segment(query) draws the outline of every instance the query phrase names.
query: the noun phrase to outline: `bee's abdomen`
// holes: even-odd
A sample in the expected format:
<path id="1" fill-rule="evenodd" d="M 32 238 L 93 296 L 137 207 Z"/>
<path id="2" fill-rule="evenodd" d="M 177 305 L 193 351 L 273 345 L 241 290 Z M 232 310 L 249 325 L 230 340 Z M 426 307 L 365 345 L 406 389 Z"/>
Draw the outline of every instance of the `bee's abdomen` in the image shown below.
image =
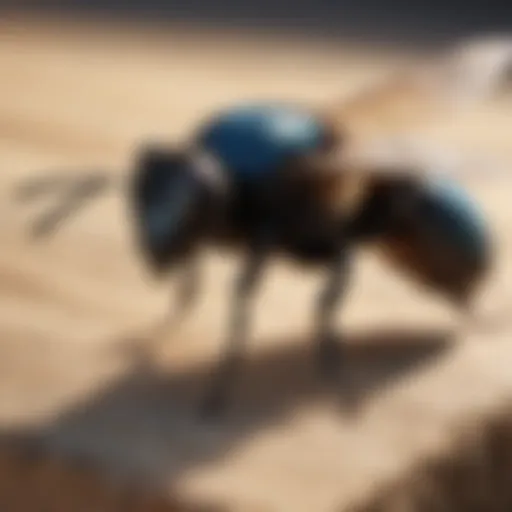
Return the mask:
<path id="1" fill-rule="evenodd" d="M 422 192 L 416 205 L 402 223 L 382 236 L 380 240 L 390 261 L 402 272 L 411 274 L 414 278 L 458 302 L 465 302 L 484 278 L 492 263 L 492 242 L 484 217 L 464 191 L 456 184 L 446 181 L 437 181 L 428 185 Z"/>

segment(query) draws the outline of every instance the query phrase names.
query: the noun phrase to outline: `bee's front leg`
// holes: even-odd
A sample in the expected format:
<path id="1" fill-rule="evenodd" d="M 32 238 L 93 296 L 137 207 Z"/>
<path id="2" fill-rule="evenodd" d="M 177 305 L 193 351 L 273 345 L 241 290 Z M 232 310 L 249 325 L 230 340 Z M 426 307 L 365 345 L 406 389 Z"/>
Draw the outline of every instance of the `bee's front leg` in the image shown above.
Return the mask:
<path id="1" fill-rule="evenodd" d="M 318 301 L 316 327 L 318 339 L 318 358 L 319 368 L 322 376 L 329 379 L 334 379 L 338 377 L 342 360 L 342 346 L 339 339 L 334 330 L 335 316 L 337 309 L 345 295 L 348 283 L 350 269 L 349 252 L 347 246 L 342 246 L 339 251 L 336 258 L 331 263 L 328 274 L 328 280 L 327 284 L 321 293 Z"/>
<path id="2" fill-rule="evenodd" d="M 258 242 L 252 246 L 241 273 L 237 277 L 234 288 L 233 307 L 227 345 L 221 361 L 214 374 L 211 388 L 204 401 L 201 410 L 203 416 L 210 417 L 217 416 L 223 412 L 227 404 L 229 392 L 241 363 L 249 329 L 251 309 L 257 286 L 260 282 L 265 265 L 269 247 L 265 242 Z"/>
<path id="3" fill-rule="evenodd" d="M 189 312 L 194 305 L 199 295 L 200 285 L 200 258 L 198 254 L 193 254 L 188 259 L 181 271 L 176 284 L 175 297 L 175 307 L 173 313 L 173 319 L 177 322 L 181 321 Z"/>

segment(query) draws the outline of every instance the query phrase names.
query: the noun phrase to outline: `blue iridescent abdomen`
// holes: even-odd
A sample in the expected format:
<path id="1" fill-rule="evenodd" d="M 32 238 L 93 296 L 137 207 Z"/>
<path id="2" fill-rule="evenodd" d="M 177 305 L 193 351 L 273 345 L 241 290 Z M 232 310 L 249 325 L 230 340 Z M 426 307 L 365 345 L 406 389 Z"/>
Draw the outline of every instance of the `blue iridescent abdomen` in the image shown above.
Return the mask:
<path id="1" fill-rule="evenodd" d="M 418 284 L 422 284 L 463 308 L 469 306 L 490 270 L 494 257 L 493 242 L 489 228 L 483 214 L 467 192 L 458 184 L 446 179 L 434 179 L 419 190 L 410 213 L 393 227 L 377 239 L 387 261 L 403 274 L 407 274 Z"/>
<path id="2" fill-rule="evenodd" d="M 490 241 L 487 226 L 483 214 L 462 187 L 452 181 L 444 179 L 432 181 L 428 187 L 421 208 L 423 218 L 437 236 L 444 246 L 448 246 L 461 255 L 461 261 L 465 258 L 477 262 L 485 260 L 488 256 L 489 245 Z"/>

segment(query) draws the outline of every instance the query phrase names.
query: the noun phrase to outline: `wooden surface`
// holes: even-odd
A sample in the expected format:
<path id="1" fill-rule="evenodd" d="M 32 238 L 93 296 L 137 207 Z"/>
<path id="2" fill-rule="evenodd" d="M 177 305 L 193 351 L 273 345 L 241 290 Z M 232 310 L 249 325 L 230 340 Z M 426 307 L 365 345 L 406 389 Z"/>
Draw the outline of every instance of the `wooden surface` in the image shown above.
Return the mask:
<path id="1" fill-rule="evenodd" d="M 181 330 L 166 333 L 165 342 L 151 350 L 151 365 L 135 349 L 169 308 L 170 285 L 150 282 L 134 252 L 121 193 L 113 193 L 77 216 L 48 241 L 34 241 L 26 229 L 36 209 L 14 203 L 12 189 L 20 179 L 58 169 L 78 174 L 94 167 L 124 174 L 135 144 L 145 139 L 179 137 L 206 111 L 239 99 L 272 97 L 322 102 L 377 76 L 403 58 L 398 54 L 382 55 L 325 46 L 246 41 L 169 30 L 167 34 L 141 33 L 14 19 L 1 21 L 0 174 L 0 423 L 6 436 L 19 430 L 40 433 L 50 451 L 85 454 L 113 474 L 128 472 L 190 499 L 224 505 L 235 511 L 323 512 L 356 510 L 390 485 L 406 479 L 428 457 L 446 457 L 459 434 L 506 404 L 512 396 L 512 329 L 507 322 L 452 338 L 453 319 L 450 310 L 366 255 L 359 262 L 352 293 L 339 322 L 347 331 L 352 381 L 359 401 L 350 413 L 339 407 L 346 392 L 330 393 L 318 381 L 313 367 L 310 306 L 321 280 L 279 263 L 271 270 L 259 302 L 254 336 L 249 348 L 245 372 L 236 391 L 235 406 L 224 424 L 205 426 L 193 414 L 219 352 L 227 311 L 227 290 L 233 270 L 232 262 L 213 255 L 206 261 L 203 299 Z M 489 311 L 504 310 L 511 306 L 512 178 L 477 179 L 468 185 L 494 225 L 499 243 L 499 266 L 484 302 Z M 453 147 L 489 150 L 512 164 L 510 101 L 504 100 L 458 120 L 447 120 L 427 129 L 431 135 Z"/>

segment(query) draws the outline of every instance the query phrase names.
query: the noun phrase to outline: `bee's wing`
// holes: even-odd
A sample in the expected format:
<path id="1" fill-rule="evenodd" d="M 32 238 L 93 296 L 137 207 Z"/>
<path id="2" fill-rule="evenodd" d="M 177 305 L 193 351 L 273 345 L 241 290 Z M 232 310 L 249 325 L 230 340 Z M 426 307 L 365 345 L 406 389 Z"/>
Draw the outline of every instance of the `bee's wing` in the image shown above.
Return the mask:
<path id="1" fill-rule="evenodd" d="M 409 67 L 393 73 L 383 81 L 353 95 L 326 105 L 326 115 L 359 137 L 372 137 L 380 134 L 405 133 L 415 128 L 465 111 L 493 96 L 510 77 L 510 71 L 512 67 L 512 37 L 494 38 L 486 38 L 465 41 L 434 59 L 432 62 Z"/>
<path id="2" fill-rule="evenodd" d="M 486 154 L 477 154 L 473 152 L 457 152 L 446 149 L 423 138 L 405 137 L 381 139 L 341 148 L 324 155 L 316 156 L 316 161 L 312 166 L 319 175 L 332 176 L 350 176 L 355 180 L 362 181 L 380 176 L 385 177 L 408 177 L 420 179 L 426 179 L 434 177 L 443 177 L 458 179 L 474 179 L 483 180 L 507 178 L 512 174 L 505 162 Z"/>
<path id="3" fill-rule="evenodd" d="M 443 92 L 460 106 L 470 105 L 481 101 L 494 94 L 511 78 L 512 64 L 512 36 L 478 38 L 467 40 L 456 46 L 440 61 L 439 69 L 440 83 L 443 87 Z"/>
<path id="4" fill-rule="evenodd" d="M 415 183 L 428 185 L 438 180 L 445 181 L 473 181 L 473 178 L 480 181 L 508 177 L 507 167 L 503 163 L 489 158 L 456 154 L 423 145 L 414 149 L 406 144 L 381 144 L 365 151 L 340 151 L 317 158 L 310 168 L 312 173 L 320 183 L 323 179 L 327 186 L 320 189 L 328 191 L 322 199 L 325 205 L 337 212 L 350 216 L 359 212 L 374 185 L 395 183 L 400 184 Z"/>

